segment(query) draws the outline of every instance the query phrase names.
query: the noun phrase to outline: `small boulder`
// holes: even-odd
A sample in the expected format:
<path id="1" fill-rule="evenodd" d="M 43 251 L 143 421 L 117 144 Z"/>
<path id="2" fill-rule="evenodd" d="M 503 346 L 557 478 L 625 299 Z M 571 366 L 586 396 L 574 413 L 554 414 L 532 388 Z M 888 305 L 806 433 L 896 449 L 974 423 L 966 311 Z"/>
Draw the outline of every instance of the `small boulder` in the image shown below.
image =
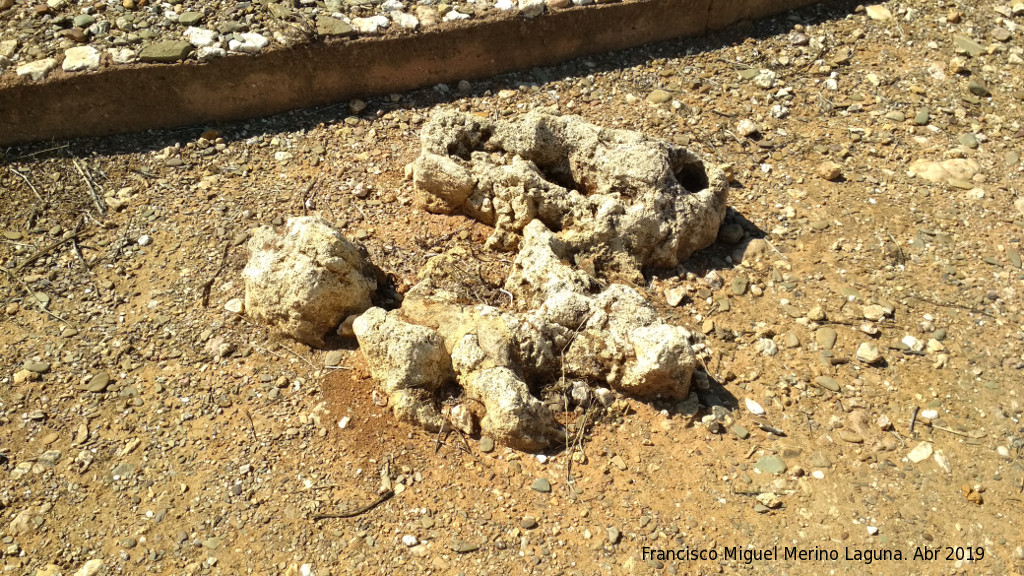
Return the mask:
<path id="1" fill-rule="evenodd" d="M 283 236 L 269 226 L 261 227 L 254 232 L 249 243 L 250 259 L 243 272 L 246 288 L 244 309 L 246 314 L 288 336 L 314 347 L 323 347 L 325 334 L 336 328 L 345 317 L 368 309 L 377 286 L 373 269 L 366 259 L 363 251 L 330 226 L 325 220 L 313 216 L 288 219 Z"/>

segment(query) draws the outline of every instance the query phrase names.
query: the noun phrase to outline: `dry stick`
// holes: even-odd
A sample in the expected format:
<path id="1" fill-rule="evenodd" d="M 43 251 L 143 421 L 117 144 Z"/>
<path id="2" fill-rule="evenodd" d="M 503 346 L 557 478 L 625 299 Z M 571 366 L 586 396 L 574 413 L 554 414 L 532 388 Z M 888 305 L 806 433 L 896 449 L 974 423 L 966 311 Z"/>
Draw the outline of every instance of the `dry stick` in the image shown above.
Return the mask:
<path id="1" fill-rule="evenodd" d="M 913 436 L 914 429 L 916 422 L 916 418 L 920 408 L 915 406 L 912 411 L 909 427 L 909 435 Z"/>
<path id="2" fill-rule="evenodd" d="M 991 318 L 995 318 L 995 316 L 981 309 L 977 309 L 971 307 L 953 303 L 943 303 L 915 294 L 908 294 L 907 296 L 938 306 L 943 307 L 961 309 L 973 313 L 985 315 Z"/>
<path id="3" fill-rule="evenodd" d="M 105 215 L 106 211 L 99 199 L 94 186 L 90 179 L 77 160 L 77 159 L 72 158 L 73 163 L 85 182 L 90 192 L 96 206 L 101 216 Z"/>
<path id="4" fill-rule="evenodd" d="M 250 430 L 254 441 L 257 445 L 257 449 L 259 447 L 259 443 L 254 424 L 253 420 L 250 413 L 248 409 L 245 409 L 244 412 L 250 425 Z"/>
<path id="5" fill-rule="evenodd" d="M 54 242 L 37 252 L 15 268 L 16 272 L 23 270 L 26 267 L 41 258 L 51 253 L 59 247 L 68 242 L 77 239 L 79 232 L 76 226 L 76 230 L 69 236 Z"/>
<path id="6" fill-rule="evenodd" d="M 934 424 L 931 425 L 932 428 L 956 435 L 969 438 L 976 439 L 983 438 L 985 434 L 979 436 L 972 434 L 959 431 L 941 426 Z"/>
<path id="7" fill-rule="evenodd" d="M 223 247 L 220 264 L 212 276 L 201 285 L 201 303 L 203 307 L 209 307 L 209 300 L 212 290 L 212 286 L 219 274 L 222 272 L 226 265 L 228 253 L 230 249 L 230 244 L 226 241 Z"/>
<path id="8" fill-rule="evenodd" d="M 33 300 L 36 304 L 38 309 L 55 320 L 62 322 L 80 331 L 81 329 L 76 325 L 48 310 L 43 306 L 42 301 L 38 299 L 28 286 L 17 276 L 5 268 L 0 267 L 10 278 L 18 283 L 26 292 L 32 301 Z"/>
<path id="9" fill-rule="evenodd" d="M 394 490 L 389 490 L 372 502 L 364 506 L 348 511 L 330 514 L 320 514 L 312 516 L 310 520 L 319 521 L 324 519 L 341 518 L 349 518 L 361 515 L 375 508 L 395 496 Z"/>
<path id="10" fill-rule="evenodd" d="M 39 193 L 35 187 L 25 175 L 18 171 L 14 169 L 9 167 L 9 170 L 23 179 L 28 186 L 38 199 L 45 204 L 45 200 L 43 198 Z"/>

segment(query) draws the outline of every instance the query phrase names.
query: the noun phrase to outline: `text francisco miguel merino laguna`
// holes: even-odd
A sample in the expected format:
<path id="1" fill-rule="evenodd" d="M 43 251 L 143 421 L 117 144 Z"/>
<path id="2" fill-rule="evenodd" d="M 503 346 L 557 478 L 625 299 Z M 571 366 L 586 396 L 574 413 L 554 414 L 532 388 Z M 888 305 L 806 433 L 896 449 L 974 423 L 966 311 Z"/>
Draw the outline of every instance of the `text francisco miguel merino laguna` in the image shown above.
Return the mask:
<path id="1" fill-rule="evenodd" d="M 780 560 L 803 561 L 854 561 L 869 564 L 877 560 L 890 560 L 901 561 L 906 559 L 900 549 L 845 548 L 842 553 L 838 550 L 817 548 L 803 549 L 793 546 L 780 548 L 776 546 L 768 548 L 745 548 L 740 546 L 724 547 L 721 557 L 717 549 L 660 549 L 643 546 L 642 551 L 642 559 L 665 561 L 715 561 L 719 559 L 739 561 L 748 564 L 758 561 L 776 561 Z"/>

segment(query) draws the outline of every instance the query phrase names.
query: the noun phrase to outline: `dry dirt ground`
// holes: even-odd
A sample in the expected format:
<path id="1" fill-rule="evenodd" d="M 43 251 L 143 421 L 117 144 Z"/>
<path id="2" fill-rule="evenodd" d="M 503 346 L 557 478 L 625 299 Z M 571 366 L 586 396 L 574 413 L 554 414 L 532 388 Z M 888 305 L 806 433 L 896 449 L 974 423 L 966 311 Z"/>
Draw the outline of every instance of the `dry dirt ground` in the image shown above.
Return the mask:
<path id="1" fill-rule="evenodd" d="M 1023 8 L 995 2 L 912 1 L 862 9 L 842 2 L 732 29 L 721 35 L 599 56 L 520 74 L 382 98 L 238 124 L 4 150 L 0 208 L 0 313 L 0 561 L 6 574 L 72 574 L 100 563 L 109 574 L 675 574 L 766 573 L 1007 574 L 1024 572 L 1020 519 L 1024 509 L 1021 265 L 1024 202 L 1021 198 Z M 224 306 L 242 294 L 249 230 L 305 213 L 322 215 L 364 245 L 402 293 L 430 257 L 457 246 L 494 286 L 508 256 L 483 249 L 489 229 L 459 216 L 429 215 L 418 209 L 403 167 L 418 155 L 418 129 L 434 107 L 453 107 L 492 117 L 510 115 L 550 105 L 608 127 L 626 127 L 688 145 L 711 161 L 734 166 L 729 223 L 742 226 L 740 244 L 719 241 L 677 270 L 653 271 L 640 287 L 672 320 L 700 334 L 699 414 L 684 404 L 621 400 L 608 409 L 562 414 L 575 425 L 570 447 L 540 457 L 499 448 L 484 452 L 479 438 L 440 437 L 394 422 L 379 399 L 354 343 L 340 340 L 315 351 L 274 337 Z M 962 158 L 978 161 L 978 173 L 938 184 L 909 173 L 912 161 Z M 373 503 L 384 482 L 398 494 L 361 516 L 313 521 L 310 517 Z M 644 549 L 703 551 L 704 558 L 661 561 L 644 557 Z M 871 365 L 857 358 L 862 344 L 875 344 L 882 359 Z M 747 398 L 763 407 L 764 416 L 751 414 Z M 342 367 L 324 368 L 329 351 Z M 785 558 L 787 547 L 811 558 Z"/>

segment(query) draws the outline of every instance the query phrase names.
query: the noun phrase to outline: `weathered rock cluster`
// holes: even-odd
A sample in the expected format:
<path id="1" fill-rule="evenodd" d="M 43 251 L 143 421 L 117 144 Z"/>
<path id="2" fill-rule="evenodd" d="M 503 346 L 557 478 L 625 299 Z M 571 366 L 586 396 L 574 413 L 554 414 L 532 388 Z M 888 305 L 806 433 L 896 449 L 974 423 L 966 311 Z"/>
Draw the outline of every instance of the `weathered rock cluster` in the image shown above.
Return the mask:
<path id="1" fill-rule="evenodd" d="M 253 255 L 245 272 L 247 313 L 314 347 L 347 315 L 366 310 L 351 326 L 371 371 L 399 418 L 435 430 L 448 425 L 470 433 L 482 432 L 500 442 L 523 450 L 540 450 L 564 438 L 552 412 L 538 397 L 541 390 L 554 382 L 575 383 L 573 399 L 582 405 L 591 401 L 587 386 L 604 387 L 638 398 L 686 398 L 696 360 L 685 328 L 667 324 L 637 290 L 615 279 L 641 279 L 643 267 L 672 267 L 714 241 L 725 212 L 727 187 L 724 175 L 684 149 L 625 130 L 604 130 L 577 117 L 535 112 L 513 121 L 495 122 L 456 112 L 439 111 L 422 130 L 422 153 L 410 170 L 424 208 L 436 212 L 461 213 L 494 227 L 488 247 L 517 252 L 503 289 L 513 301 L 507 309 L 479 303 L 458 279 L 461 254 L 449 252 L 432 259 L 398 309 L 368 308 L 375 285 L 371 271 L 354 246 L 317 218 L 291 219 L 283 238 L 263 228 L 249 242 Z"/>

